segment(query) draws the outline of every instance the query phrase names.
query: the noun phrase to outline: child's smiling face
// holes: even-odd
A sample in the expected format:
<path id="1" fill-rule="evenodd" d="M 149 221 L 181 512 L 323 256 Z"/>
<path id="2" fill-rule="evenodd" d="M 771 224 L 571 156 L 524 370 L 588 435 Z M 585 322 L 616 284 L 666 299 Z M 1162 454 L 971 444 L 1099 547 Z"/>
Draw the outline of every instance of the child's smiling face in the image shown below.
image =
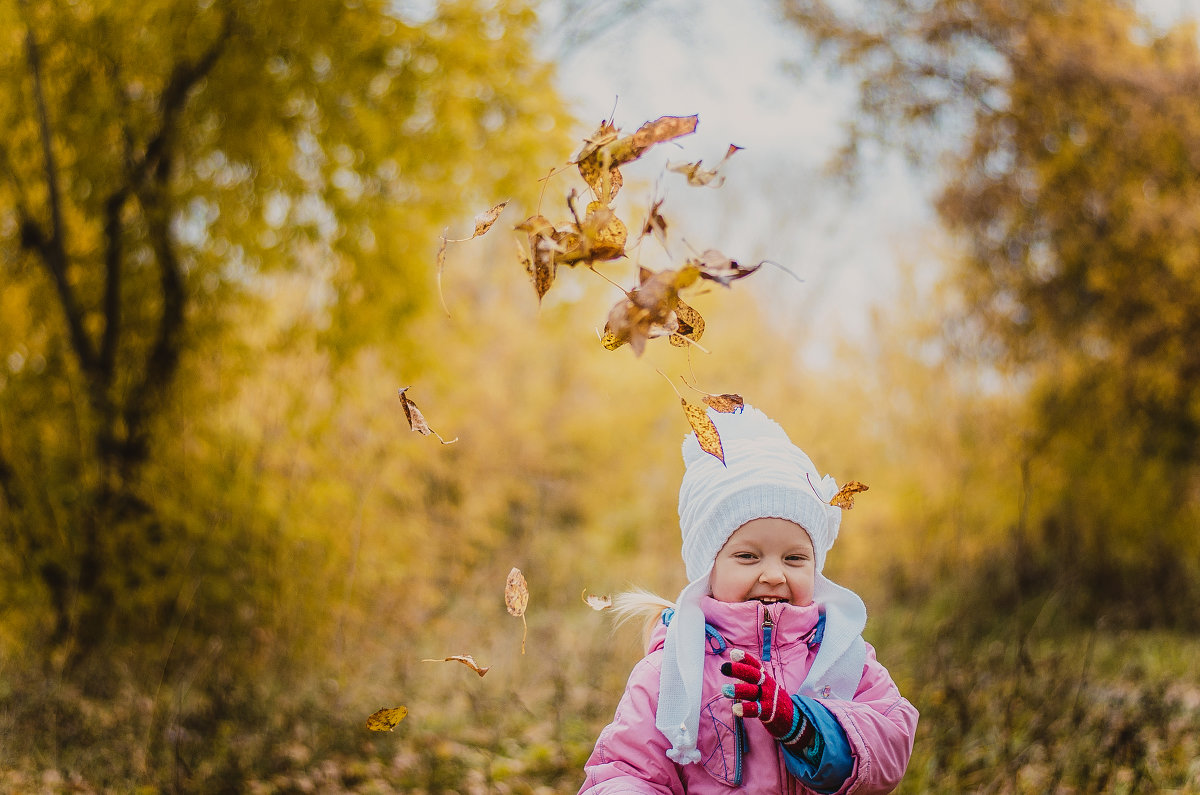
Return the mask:
<path id="1" fill-rule="evenodd" d="M 814 547 L 808 534 L 799 524 L 780 518 L 758 518 L 745 523 L 732 534 L 717 555 L 710 578 L 712 597 L 723 602 L 761 601 L 765 603 L 784 602 L 802 606 L 812 603 L 816 575 Z"/>

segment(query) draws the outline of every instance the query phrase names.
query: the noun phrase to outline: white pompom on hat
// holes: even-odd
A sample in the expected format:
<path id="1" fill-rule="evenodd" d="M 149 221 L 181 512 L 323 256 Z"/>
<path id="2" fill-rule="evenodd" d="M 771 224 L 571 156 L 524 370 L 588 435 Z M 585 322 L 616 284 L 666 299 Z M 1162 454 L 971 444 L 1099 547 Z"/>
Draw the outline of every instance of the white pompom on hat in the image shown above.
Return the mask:
<path id="1" fill-rule="evenodd" d="M 725 462 L 702 450 L 694 434 L 685 438 L 682 451 L 686 469 L 680 489 L 679 510 L 683 557 L 689 582 L 679 596 L 665 642 L 656 725 L 673 744 L 667 756 L 682 765 L 700 760 L 696 747 L 705 648 L 702 598 L 709 593 L 709 578 L 715 558 L 730 536 L 745 523 L 758 518 L 781 518 L 794 522 L 807 531 L 815 549 L 817 573 L 814 596 L 826 619 L 822 644 L 800 692 L 806 695 L 851 699 L 859 684 L 866 653 L 861 635 L 866 619 L 865 606 L 857 595 L 825 578 L 822 573 L 827 554 L 838 536 L 842 510 L 829 504 L 839 489 L 832 476 L 821 477 L 807 455 L 792 443 L 783 428 L 756 408 L 748 406 L 733 415 L 708 410 L 721 438 Z"/>

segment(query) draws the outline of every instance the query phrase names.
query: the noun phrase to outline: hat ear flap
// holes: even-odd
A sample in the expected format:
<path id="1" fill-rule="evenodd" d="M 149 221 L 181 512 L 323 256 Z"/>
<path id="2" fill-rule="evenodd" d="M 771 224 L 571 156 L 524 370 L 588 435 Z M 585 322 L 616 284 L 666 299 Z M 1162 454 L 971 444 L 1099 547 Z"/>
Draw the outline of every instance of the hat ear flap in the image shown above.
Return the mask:
<path id="1" fill-rule="evenodd" d="M 701 447 L 695 434 L 691 433 L 686 436 L 682 445 L 682 455 L 685 466 L 690 467 L 701 460 L 703 456 L 708 455 Z"/>

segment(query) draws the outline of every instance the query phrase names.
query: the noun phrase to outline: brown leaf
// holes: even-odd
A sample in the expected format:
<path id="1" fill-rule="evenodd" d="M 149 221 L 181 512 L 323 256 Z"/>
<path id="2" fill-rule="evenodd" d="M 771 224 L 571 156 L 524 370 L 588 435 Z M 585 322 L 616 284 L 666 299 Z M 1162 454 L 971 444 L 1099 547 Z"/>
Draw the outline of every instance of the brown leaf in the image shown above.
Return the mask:
<path id="1" fill-rule="evenodd" d="M 522 618 L 525 629 L 522 639 L 522 655 L 525 651 L 525 641 L 527 634 L 527 624 L 525 620 L 525 612 L 528 604 L 529 594 L 527 583 L 525 577 L 519 569 L 514 566 L 507 576 L 505 588 L 505 602 L 507 610 L 511 615 Z"/>
<path id="2" fill-rule="evenodd" d="M 738 413 L 744 408 L 744 402 L 742 397 L 736 394 L 724 394 L 720 395 L 708 395 L 703 398 L 703 402 L 719 413 Z"/>
<path id="3" fill-rule="evenodd" d="M 632 135 L 618 138 L 615 126 L 606 122 L 591 136 L 585 140 L 585 144 L 575 159 L 580 175 L 601 201 L 607 204 L 614 198 L 622 183 L 618 167 L 637 159 L 653 145 L 692 133 L 698 124 L 698 116 L 686 117 L 663 117 L 644 124 Z"/>
<path id="4" fill-rule="evenodd" d="M 456 655 L 439 659 L 423 659 L 424 662 L 460 662 L 470 668 L 482 678 L 490 669 L 490 667 L 480 667 L 476 662 L 471 655 Z"/>
<path id="5" fill-rule="evenodd" d="M 702 162 L 673 165 L 668 163 L 668 170 L 685 174 L 689 185 L 700 187 L 706 186 L 719 187 L 724 183 L 724 177 L 719 174 L 720 170 L 734 153 L 742 148 L 731 143 L 725 155 L 716 168 L 710 170 L 702 168 Z"/>
<path id="6" fill-rule="evenodd" d="M 686 400 L 681 398 L 681 403 L 690 425 L 695 433 L 701 449 L 717 458 L 724 464 L 723 448 L 718 430 L 704 408 L 690 404 Z"/>
<path id="7" fill-rule="evenodd" d="M 690 265 L 680 269 L 652 272 L 642 269 L 642 280 L 639 287 L 628 292 L 626 298 L 619 301 L 610 309 L 602 342 L 606 348 L 613 350 L 628 342 L 639 357 L 643 352 L 647 341 L 652 338 L 676 333 L 679 327 L 675 309 L 679 302 L 678 291 L 693 283 L 698 277 L 698 270 Z"/>
<path id="8" fill-rule="evenodd" d="M 556 264 L 572 266 L 582 263 L 610 260 L 623 256 L 627 233 L 625 225 L 610 208 L 597 200 L 588 204 L 586 215 L 578 224 L 571 223 L 555 231 L 554 237 L 559 249 L 554 258 Z M 569 203 L 574 200 L 574 192 L 568 198 Z"/>
<path id="9" fill-rule="evenodd" d="M 617 165 L 637 158 L 653 145 L 693 133 L 698 125 L 698 115 L 683 117 L 663 116 L 656 120 L 643 124 L 630 138 L 629 151 L 622 156 L 629 159 L 617 159 Z M 614 142 L 614 148 L 621 142 Z"/>
<path id="10" fill-rule="evenodd" d="M 869 490 L 868 486 L 858 481 L 849 481 L 841 487 L 837 493 L 830 501 L 830 505 L 841 508 L 845 510 L 849 510 L 853 508 L 855 494 Z"/>
<path id="11" fill-rule="evenodd" d="M 611 596 L 600 596 L 587 594 L 586 587 L 581 594 L 584 603 L 596 611 L 602 611 L 611 608 L 613 604 Z"/>
<path id="12" fill-rule="evenodd" d="M 378 710 L 366 719 L 366 727 L 372 731 L 393 731 L 395 727 L 405 718 L 408 712 L 407 707 L 401 706 L 394 708 L 385 708 Z"/>
<path id="13" fill-rule="evenodd" d="M 699 259 L 689 259 L 686 264 L 697 267 L 701 278 L 715 281 L 727 287 L 734 281 L 748 276 L 756 271 L 761 267 L 762 263 L 748 268 L 731 259 L 715 249 L 709 249 L 702 253 Z"/>
<path id="14" fill-rule="evenodd" d="M 402 403 L 411 430 L 418 432 L 424 436 L 432 435 L 436 436 L 442 444 L 452 444 L 459 440 L 456 436 L 453 440 L 447 441 L 429 427 L 422 413 L 405 393 L 412 387 L 407 386 L 398 390 L 398 395 Z"/>
<path id="15" fill-rule="evenodd" d="M 543 215 L 533 215 L 518 224 L 513 228 L 527 233 L 530 252 L 529 256 L 521 249 L 519 259 L 530 277 L 539 301 L 543 298 L 553 284 L 557 270 L 556 255 L 560 245 L 554 240 L 555 231 L 553 225 Z"/>
<path id="16" fill-rule="evenodd" d="M 652 235 L 658 240 L 660 244 L 666 247 L 667 223 L 666 219 L 660 214 L 659 209 L 664 201 L 660 199 L 654 203 L 650 209 L 648 216 L 642 227 L 641 234 L 643 237 L 647 235 Z"/>
<path id="17" fill-rule="evenodd" d="M 677 300 L 675 312 L 678 323 L 678 329 L 676 333 L 671 334 L 670 339 L 671 344 L 678 347 L 685 347 L 689 344 L 687 340 L 697 343 L 703 334 L 705 327 L 705 321 L 698 311 L 681 300 Z"/>
<path id="18" fill-rule="evenodd" d="M 480 236 L 486 233 L 492 226 L 510 200 L 504 200 L 483 213 L 476 215 L 474 220 L 475 224 L 474 232 L 472 238 Z"/>

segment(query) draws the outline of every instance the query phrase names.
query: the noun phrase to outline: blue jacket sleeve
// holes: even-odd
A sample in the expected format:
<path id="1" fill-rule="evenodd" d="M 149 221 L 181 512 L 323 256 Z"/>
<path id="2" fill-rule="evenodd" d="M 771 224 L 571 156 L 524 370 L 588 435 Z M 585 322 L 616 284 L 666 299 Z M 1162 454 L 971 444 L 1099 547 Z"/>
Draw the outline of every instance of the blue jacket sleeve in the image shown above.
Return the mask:
<path id="1" fill-rule="evenodd" d="M 802 750 L 783 745 L 785 763 L 790 773 L 810 788 L 820 793 L 836 793 L 852 774 L 854 762 L 849 742 L 839 722 L 824 706 L 814 699 L 804 696 L 792 695 L 793 703 L 807 718 L 815 729 L 816 737 L 809 749 Z"/>

